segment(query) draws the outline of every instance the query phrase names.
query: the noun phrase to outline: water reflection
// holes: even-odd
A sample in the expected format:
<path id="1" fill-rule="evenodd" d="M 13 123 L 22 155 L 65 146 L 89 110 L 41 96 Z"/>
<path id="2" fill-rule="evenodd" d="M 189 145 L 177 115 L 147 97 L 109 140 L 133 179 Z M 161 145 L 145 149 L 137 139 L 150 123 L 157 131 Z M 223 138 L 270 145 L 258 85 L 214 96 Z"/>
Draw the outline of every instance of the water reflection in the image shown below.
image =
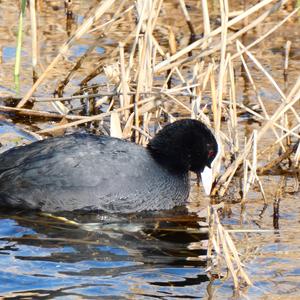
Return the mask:
<path id="1" fill-rule="evenodd" d="M 25 293 L 34 294 L 37 299 L 46 297 L 71 296 L 93 297 L 97 295 L 120 298 L 129 295 L 140 295 L 141 299 L 150 296 L 161 298 L 170 295 L 190 299 L 197 298 L 205 292 L 207 277 L 203 269 L 205 263 L 197 260 L 197 256 L 206 253 L 201 250 L 189 250 L 188 245 L 192 242 L 207 238 L 206 234 L 198 232 L 197 217 L 178 211 L 173 211 L 168 213 L 126 217 L 122 216 L 86 215 L 67 215 L 79 225 L 72 224 L 35 213 L 0 214 L 0 273 L 0 294 L 5 295 L 12 293 L 16 297 Z"/>

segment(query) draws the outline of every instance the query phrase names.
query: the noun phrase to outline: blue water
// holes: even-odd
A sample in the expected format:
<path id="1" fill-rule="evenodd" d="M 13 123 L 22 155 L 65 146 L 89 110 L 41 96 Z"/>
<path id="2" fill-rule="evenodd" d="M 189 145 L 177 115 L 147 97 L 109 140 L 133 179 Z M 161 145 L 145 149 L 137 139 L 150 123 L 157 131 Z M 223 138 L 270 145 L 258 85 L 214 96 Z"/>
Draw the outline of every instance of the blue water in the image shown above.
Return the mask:
<path id="1" fill-rule="evenodd" d="M 13 215 L 2 215 L 0 219 L 0 295 L 24 296 L 29 294 L 39 298 L 45 295 L 55 298 L 72 299 L 75 295 L 83 298 L 90 297 L 103 297 L 120 299 L 134 295 L 141 299 L 150 299 L 154 298 L 166 299 L 170 296 L 187 299 L 196 299 L 201 298 L 206 294 L 207 278 L 203 263 L 188 261 L 186 257 L 197 257 L 199 251 L 186 250 L 188 243 L 203 238 L 203 234 L 189 234 L 187 228 L 182 223 L 170 222 L 161 222 L 162 230 L 154 229 L 155 219 L 148 222 L 146 227 L 141 231 L 141 221 L 134 222 L 124 219 L 120 222 L 106 223 L 102 232 L 98 215 L 89 228 L 88 232 L 82 224 L 70 225 L 65 222 L 36 214 L 22 214 Z M 196 222 L 188 221 L 189 226 L 196 226 Z M 131 231 L 124 231 L 124 228 L 130 224 Z M 176 228 L 180 231 L 174 235 Z M 168 232 L 168 227 L 173 228 Z M 90 230 L 94 227 L 95 231 Z"/>
<path id="2" fill-rule="evenodd" d="M 224 215 L 222 221 L 229 228 L 251 228 L 259 231 L 250 233 L 231 233 L 253 285 L 243 290 L 241 295 L 236 295 L 231 278 L 210 280 L 205 271 L 207 262 L 198 260 L 199 255 L 205 255 L 205 250 L 197 250 L 197 243 L 208 238 L 204 230 L 200 231 L 195 216 L 183 211 L 159 212 L 149 216 L 112 216 L 92 214 L 76 215 L 69 214 L 64 216 L 76 223 L 30 212 L 0 213 L 0 296 L 22 299 L 26 297 L 37 299 L 73 299 L 77 296 L 81 299 L 206 299 L 245 299 L 243 292 L 250 299 L 263 299 L 267 297 L 279 299 L 289 296 L 296 300 L 300 290 L 300 275 L 299 242 L 296 219 L 299 214 L 299 205 L 295 205 L 294 198 L 285 199 L 286 205 L 294 204 L 294 213 L 286 214 L 287 206 L 282 207 L 282 217 L 279 221 L 279 230 L 273 230 L 272 206 L 268 206 L 258 222 L 254 217 L 259 215 L 262 205 L 253 204 L 248 208 L 249 219 L 243 224 L 237 224 L 239 204 L 235 205 L 229 215 Z"/>

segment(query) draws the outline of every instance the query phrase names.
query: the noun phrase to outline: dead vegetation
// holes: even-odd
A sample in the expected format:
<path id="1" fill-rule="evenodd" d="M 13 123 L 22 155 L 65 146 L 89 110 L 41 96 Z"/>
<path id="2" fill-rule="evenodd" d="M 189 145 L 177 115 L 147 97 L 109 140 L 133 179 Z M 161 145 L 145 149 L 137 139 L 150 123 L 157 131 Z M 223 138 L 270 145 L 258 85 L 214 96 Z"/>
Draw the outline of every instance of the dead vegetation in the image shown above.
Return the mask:
<path id="1" fill-rule="evenodd" d="M 27 93 L 21 97 L 2 97 L 2 101 L 16 100 L 16 107 L 0 105 L 1 111 L 29 117 L 37 117 L 56 121 L 50 126 L 38 129 L 34 132 L 43 136 L 61 133 L 77 126 L 85 126 L 94 131 L 108 131 L 110 135 L 133 140 L 138 143 L 145 145 L 154 132 L 164 123 L 173 121 L 178 117 L 188 117 L 200 119 L 213 129 L 221 147 L 221 153 L 214 167 L 215 182 L 211 195 L 214 202 L 227 201 L 233 178 L 239 178 L 240 185 L 235 201 L 246 202 L 249 191 L 257 188 L 261 193 L 263 201 L 267 199 L 261 175 L 287 175 L 294 179 L 293 193 L 299 191 L 300 125 L 299 105 L 300 93 L 300 78 L 287 90 L 282 89 L 267 67 L 261 63 L 253 51 L 266 39 L 270 38 L 277 29 L 299 13 L 299 8 L 295 8 L 279 20 L 276 26 L 264 27 L 265 32 L 249 44 L 244 44 L 243 40 L 249 31 L 264 23 L 266 19 L 281 10 L 289 1 L 263 0 L 240 11 L 230 11 L 227 0 L 219 0 L 219 25 L 214 25 L 207 0 L 201 0 L 202 17 L 203 25 L 196 24 L 191 17 L 184 0 L 178 0 L 178 18 L 184 19 L 190 33 L 188 43 L 182 44 L 176 38 L 177 33 L 166 21 L 169 2 L 161 0 L 103 0 L 90 14 L 78 29 L 63 44 L 60 51 L 42 73 L 37 70 L 36 19 L 40 13 L 35 8 L 34 1 L 30 1 L 32 44 L 33 50 L 32 67 L 37 79 Z M 208 217 L 210 236 L 208 247 L 209 271 L 224 259 L 232 276 L 235 287 L 239 287 L 239 275 L 246 284 L 252 284 L 245 272 L 234 244 L 228 232 L 222 226 L 216 209 L 210 205 Z M 70 49 L 84 35 L 92 33 L 96 37 L 88 50 L 66 72 L 53 89 L 53 97 L 39 97 L 34 94 L 68 55 Z M 71 96 L 68 92 L 68 84 L 77 71 L 84 65 L 85 59 L 91 55 L 103 37 L 108 37 L 119 28 L 120 22 L 128 24 L 116 46 L 111 48 L 95 62 L 94 67 L 81 81 L 78 90 Z M 281 102 L 272 106 L 266 104 L 259 91 L 259 81 L 255 80 L 253 70 L 270 83 L 270 87 Z M 238 75 L 244 79 L 254 95 L 255 102 L 239 101 L 237 94 Z M 240 117 L 245 114 L 260 125 L 247 134 L 240 131 L 244 120 Z M 283 68 L 284 74 L 288 76 L 288 65 L 291 42 L 287 41 Z M 52 103 L 51 111 L 40 110 L 35 107 L 42 103 Z M 105 79 L 105 84 L 96 84 L 91 81 L 101 74 Z M 282 195 L 286 189 L 283 181 L 275 195 Z M 67 17 L 72 13 L 72 6 L 69 2 Z"/>

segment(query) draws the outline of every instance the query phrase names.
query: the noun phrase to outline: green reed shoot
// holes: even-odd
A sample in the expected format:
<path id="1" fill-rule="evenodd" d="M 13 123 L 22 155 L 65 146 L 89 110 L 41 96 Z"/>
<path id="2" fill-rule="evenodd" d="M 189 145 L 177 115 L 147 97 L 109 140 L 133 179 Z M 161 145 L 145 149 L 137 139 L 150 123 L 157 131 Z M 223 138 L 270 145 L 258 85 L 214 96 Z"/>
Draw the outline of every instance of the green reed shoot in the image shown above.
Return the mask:
<path id="1" fill-rule="evenodd" d="M 19 17 L 19 21 L 17 37 L 16 56 L 15 64 L 14 75 L 15 80 L 16 90 L 19 91 L 19 78 L 20 72 L 21 56 L 22 44 L 23 24 L 23 19 L 25 14 L 26 0 L 21 0 L 21 9 Z"/>

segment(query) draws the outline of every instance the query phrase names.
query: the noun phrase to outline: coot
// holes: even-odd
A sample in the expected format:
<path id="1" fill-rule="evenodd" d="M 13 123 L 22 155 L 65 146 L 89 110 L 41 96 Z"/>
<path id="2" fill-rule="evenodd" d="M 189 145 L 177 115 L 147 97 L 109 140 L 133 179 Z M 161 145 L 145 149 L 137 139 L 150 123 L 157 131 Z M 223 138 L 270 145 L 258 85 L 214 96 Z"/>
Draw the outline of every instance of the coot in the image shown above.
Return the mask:
<path id="1" fill-rule="evenodd" d="M 183 204 L 188 197 L 190 189 L 188 171 L 192 171 L 198 174 L 210 167 L 218 151 L 216 140 L 210 130 L 200 121 L 189 119 L 184 119 L 165 126 L 149 143 L 146 148 L 130 142 L 106 136 L 97 136 L 89 134 L 75 134 L 38 141 L 26 146 L 11 149 L 0 155 L 0 206 L 5 207 L 32 209 L 52 212 L 59 211 L 90 210 L 99 210 L 110 212 L 128 213 L 149 210 L 158 210 L 169 209 Z"/>

